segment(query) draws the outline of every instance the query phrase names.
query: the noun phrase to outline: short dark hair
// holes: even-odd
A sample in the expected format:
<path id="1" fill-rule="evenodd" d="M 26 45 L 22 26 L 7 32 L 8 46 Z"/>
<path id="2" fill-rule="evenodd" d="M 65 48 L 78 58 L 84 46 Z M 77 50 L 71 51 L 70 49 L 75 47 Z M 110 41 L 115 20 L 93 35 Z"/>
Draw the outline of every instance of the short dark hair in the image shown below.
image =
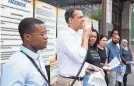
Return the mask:
<path id="1" fill-rule="evenodd" d="M 108 38 L 106 35 L 101 34 L 99 37 L 99 41 L 103 38 L 105 37 Z"/>
<path id="2" fill-rule="evenodd" d="M 24 18 L 19 24 L 19 28 L 18 26 L 20 36 L 21 36 L 22 41 L 23 39 L 24 33 L 32 33 L 33 30 L 35 25 L 38 24 L 44 24 L 44 22 L 38 19 L 32 18 Z"/>
<path id="3" fill-rule="evenodd" d="M 117 31 L 119 35 L 119 30 L 117 29 L 113 29 L 111 33 L 111 38 L 115 30 L 116 31 Z"/>
<path id="4" fill-rule="evenodd" d="M 74 16 L 74 11 L 77 10 L 82 10 L 80 8 L 76 7 L 72 7 L 68 9 L 67 9 L 65 13 L 65 19 L 68 24 L 69 18 L 73 18 Z"/>

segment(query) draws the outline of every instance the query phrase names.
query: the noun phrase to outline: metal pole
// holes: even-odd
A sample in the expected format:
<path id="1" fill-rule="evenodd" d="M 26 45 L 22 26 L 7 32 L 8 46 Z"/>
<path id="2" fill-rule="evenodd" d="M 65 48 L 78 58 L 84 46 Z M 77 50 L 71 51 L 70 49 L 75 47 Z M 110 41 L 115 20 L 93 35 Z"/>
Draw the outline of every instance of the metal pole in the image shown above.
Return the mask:
<path id="1" fill-rule="evenodd" d="M 107 0 L 102 0 L 102 13 L 103 11 L 102 16 L 102 34 L 106 35 L 106 12 L 107 4 Z"/>
<path id="2" fill-rule="evenodd" d="M 74 2 L 74 7 L 76 5 L 75 0 L 73 0 Z"/>

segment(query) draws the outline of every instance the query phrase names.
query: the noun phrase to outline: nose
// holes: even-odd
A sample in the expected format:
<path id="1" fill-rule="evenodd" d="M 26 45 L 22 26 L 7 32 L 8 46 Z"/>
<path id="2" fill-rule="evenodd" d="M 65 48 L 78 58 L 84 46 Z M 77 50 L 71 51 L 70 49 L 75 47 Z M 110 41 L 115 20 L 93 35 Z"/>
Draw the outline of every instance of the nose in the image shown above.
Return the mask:
<path id="1" fill-rule="evenodd" d="M 95 40 L 97 38 L 95 37 L 91 38 Z"/>
<path id="2" fill-rule="evenodd" d="M 47 35 L 44 35 L 43 37 L 46 41 L 48 39 Z"/>
<path id="3" fill-rule="evenodd" d="M 82 22 L 85 22 L 85 20 L 86 19 L 82 18 Z"/>

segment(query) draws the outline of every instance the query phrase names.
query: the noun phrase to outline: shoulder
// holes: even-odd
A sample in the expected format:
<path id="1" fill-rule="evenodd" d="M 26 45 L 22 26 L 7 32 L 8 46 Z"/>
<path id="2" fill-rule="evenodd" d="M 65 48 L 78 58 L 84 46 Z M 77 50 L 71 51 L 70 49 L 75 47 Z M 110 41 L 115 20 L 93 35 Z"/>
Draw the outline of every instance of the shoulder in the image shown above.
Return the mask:
<path id="1" fill-rule="evenodd" d="M 111 42 L 110 42 L 105 46 L 108 48 L 110 48 L 111 44 Z"/>
<path id="2" fill-rule="evenodd" d="M 70 33 L 69 34 L 69 29 L 67 28 L 58 32 L 58 36 L 60 36 L 69 35 Z"/>
<path id="3" fill-rule="evenodd" d="M 4 67 L 10 67 L 18 69 L 24 69 L 28 68 L 29 61 L 26 56 L 22 53 L 21 52 L 17 52 L 13 54 L 10 58 L 4 65 Z"/>

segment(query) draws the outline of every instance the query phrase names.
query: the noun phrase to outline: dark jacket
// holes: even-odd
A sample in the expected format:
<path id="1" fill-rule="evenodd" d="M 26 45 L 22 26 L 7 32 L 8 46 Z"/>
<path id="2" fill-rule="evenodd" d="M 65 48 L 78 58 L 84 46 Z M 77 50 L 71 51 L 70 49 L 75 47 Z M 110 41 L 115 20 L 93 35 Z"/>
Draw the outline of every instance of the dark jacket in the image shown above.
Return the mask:
<path id="1" fill-rule="evenodd" d="M 121 52 L 121 56 L 122 60 L 126 62 L 127 61 L 132 61 L 132 54 L 130 49 L 128 47 L 128 51 L 126 50 L 121 46 L 121 50 L 120 48 Z M 130 64 L 126 64 L 127 68 L 126 66 L 126 74 L 130 74 L 131 72 L 131 65 Z"/>

